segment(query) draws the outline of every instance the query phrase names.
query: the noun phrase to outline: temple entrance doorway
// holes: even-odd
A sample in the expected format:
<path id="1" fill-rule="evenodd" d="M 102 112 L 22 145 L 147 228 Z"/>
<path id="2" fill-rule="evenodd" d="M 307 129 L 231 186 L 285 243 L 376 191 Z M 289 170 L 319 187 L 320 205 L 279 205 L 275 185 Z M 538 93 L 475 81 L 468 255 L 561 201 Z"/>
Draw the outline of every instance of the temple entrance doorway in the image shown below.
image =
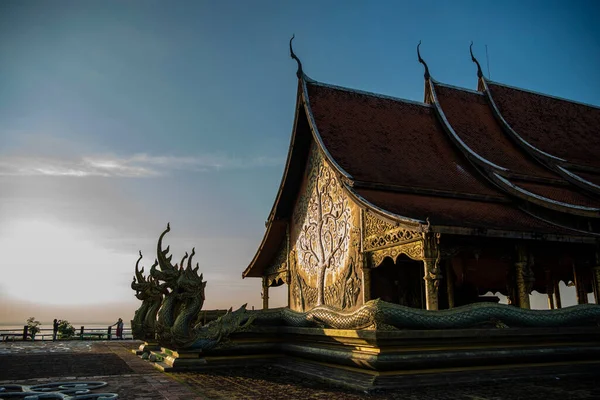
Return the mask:
<path id="1" fill-rule="evenodd" d="M 378 298 L 387 302 L 393 303 L 415 308 L 425 308 L 425 304 L 424 271 L 422 262 L 412 260 L 402 254 L 395 262 L 390 258 L 385 258 L 382 263 L 371 271 L 371 298 L 375 299 Z"/>

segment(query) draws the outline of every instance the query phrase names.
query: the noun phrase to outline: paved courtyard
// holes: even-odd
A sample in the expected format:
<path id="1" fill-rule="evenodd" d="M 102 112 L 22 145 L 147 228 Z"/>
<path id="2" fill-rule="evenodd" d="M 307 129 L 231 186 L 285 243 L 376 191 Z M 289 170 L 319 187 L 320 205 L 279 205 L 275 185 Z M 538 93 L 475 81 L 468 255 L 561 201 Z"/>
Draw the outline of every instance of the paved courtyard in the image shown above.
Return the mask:
<path id="1" fill-rule="evenodd" d="M 24 342 L 0 343 L 0 385 L 13 383 L 30 385 L 55 381 L 104 381 L 109 384 L 100 391 L 117 393 L 122 400 L 151 400 L 216 399 L 372 399 L 376 400 L 391 399 L 411 400 L 416 399 L 436 400 L 457 399 L 480 400 L 537 399 L 551 400 L 574 399 L 600 399 L 600 386 L 592 379 L 551 379 L 496 383 L 411 388 L 385 392 L 367 393 L 338 388 L 298 376 L 275 367 L 266 367 L 239 368 L 207 373 L 161 373 L 149 363 L 132 354 L 130 350 L 138 347 L 139 342 L 125 341 L 71 341 L 67 342 Z"/>

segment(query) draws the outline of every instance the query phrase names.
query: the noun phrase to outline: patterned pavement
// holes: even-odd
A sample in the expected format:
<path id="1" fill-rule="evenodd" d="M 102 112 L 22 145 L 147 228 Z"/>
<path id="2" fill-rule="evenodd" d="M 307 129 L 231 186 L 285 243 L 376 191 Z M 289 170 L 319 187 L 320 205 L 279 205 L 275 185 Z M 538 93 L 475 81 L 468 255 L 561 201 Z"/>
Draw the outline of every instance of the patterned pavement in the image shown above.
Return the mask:
<path id="1" fill-rule="evenodd" d="M 149 363 L 132 354 L 130 350 L 139 346 L 139 342 L 125 341 L 70 341 L 66 342 L 22 342 L 0 343 L 0 383 L 35 384 L 64 380 L 105 381 L 109 385 L 101 390 L 119 394 L 119 399 L 128 400 L 238 399 L 324 399 L 331 400 L 344 399 L 452 400 L 456 399 L 479 400 L 539 399 L 550 400 L 575 399 L 600 399 L 600 388 L 593 379 L 560 379 L 478 384 L 464 384 L 449 386 L 407 388 L 384 392 L 368 393 L 337 388 L 271 366 L 233 369 L 200 373 L 161 373 Z"/>

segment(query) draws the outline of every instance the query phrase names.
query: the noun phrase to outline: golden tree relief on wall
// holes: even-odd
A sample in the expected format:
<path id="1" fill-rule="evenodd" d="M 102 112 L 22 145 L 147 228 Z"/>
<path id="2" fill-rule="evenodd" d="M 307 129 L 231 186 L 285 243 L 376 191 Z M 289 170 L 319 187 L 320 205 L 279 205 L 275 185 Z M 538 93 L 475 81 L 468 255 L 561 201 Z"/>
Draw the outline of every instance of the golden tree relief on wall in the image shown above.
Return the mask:
<path id="1" fill-rule="evenodd" d="M 317 306 L 326 304 L 342 308 L 353 307 L 356 303 L 355 296 L 360 290 L 360 281 L 356 272 L 358 256 L 349 257 L 350 247 L 357 247 L 357 243 L 351 242 L 351 235 L 360 236 L 359 230 L 353 227 L 353 208 L 334 172 L 314 147 L 309 162 L 308 174 L 305 186 L 296 208 L 294 217 L 297 233 L 294 249 L 297 260 L 296 271 L 297 289 L 300 293 L 302 307 Z"/>

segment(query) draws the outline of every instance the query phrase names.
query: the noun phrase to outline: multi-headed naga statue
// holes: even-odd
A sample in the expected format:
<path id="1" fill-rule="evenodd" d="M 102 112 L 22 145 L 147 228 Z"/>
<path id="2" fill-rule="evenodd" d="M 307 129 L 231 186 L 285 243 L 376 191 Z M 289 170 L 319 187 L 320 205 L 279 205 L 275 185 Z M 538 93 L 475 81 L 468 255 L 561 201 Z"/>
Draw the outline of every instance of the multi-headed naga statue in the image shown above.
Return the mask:
<path id="1" fill-rule="evenodd" d="M 188 260 L 187 268 L 181 273 L 177 282 L 178 291 L 176 295 L 181 303 L 178 314 L 171 329 L 171 340 L 175 347 L 180 347 L 189 342 L 192 329 L 192 324 L 197 320 L 205 299 L 205 289 L 206 283 L 203 279 L 203 274 L 198 275 L 197 272 L 199 268 L 198 263 L 196 268 L 192 269 L 192 260 L 196 250 L 192 248 L 192 252 Z"/>
<path id="2" fill-rule="evenodd" d="M 148 280 L 143 277 L 143 267 L 140 272 L 136 263 L 136 273 L 137 281 L 132 282 L 132 288 L 137 291 L 136 296 L 144 302 L 135 315 L 132 325 L 134 332 L 135 337 L 141 339 L 157 339 L 161 345 L 174 349 L 208 349 L 217 345 L 232 333 L 247 325 L 251 322 L 245 309 L 245 305 L 236 311 L 230 312 L 218 319 L 204 326 L 200 324 L 194 325 L 198 321 L 205 298 L 205 289 L 206 283 L 203 279 L 203 275 L 198 273 L 199 265 L 192 269 L 192 261 L 195 254 L 194 248 L 189 256 L 186 252 L 179 265 L 171 263 L 172 257 L 169 253 L 169 246 L 163 250 L 162 245 L 163 237 L 171 230 L 168 223 L 166 229 L 159 237 L 157 248 L 157 260 L 151 268 Z M 144 334 L 151 329 L 152 335 Z M 187 258 L 187 267 L 183 269 Z M 159 298 L 154 297 L 158 294 Z"/>
<path id="3" fill-rule="evenodd" d="M 167 255 L 169 252 L 169 246 L 163 251 L 162 246 L 163 237 L 170 231 L 170 225 L 167 223 L 167 229 L 160 235 L 157 247 L 157 258 L 159 269 L 155 267 L 151 268 L 150 274 L 156 279 L 162 281 L 161 287 L 165 295 L 163 303 L 158 312 L 158 316 L 156 324 L 156 331 L 157 339 L 162 343 L 169 343 L 171 339 L 171 328 L 173 324 L 181 302 L 177 295 L 178 291 L 178 287 L 177 283 L 182 272 L 177 266 L 171 264 L 172 255 Z M 182 264 L 187 256 L 187 252 L 182 260 Z"/>
<path id="4" fill-rule="evenodd" d="M 131 284 L 131 288 L 136 291 L 136 297 L 140 300 L 142 300 L 142 304 L 136 312 L 132 321 L 132 334 L 135 339 L 150 340 L 154 339 L 154 335 L 156 322 L 156 316 L 163 299 L 163 292 L 157 280 L 151 276 L 144 277 L 144 266 L 139 270 L 139 263 L 142 258 L 142 254 L 140 250 L 139 257 L 136 263 L 134 279 Z M 156 261 L 152 268 L 158 265 Z"/>

